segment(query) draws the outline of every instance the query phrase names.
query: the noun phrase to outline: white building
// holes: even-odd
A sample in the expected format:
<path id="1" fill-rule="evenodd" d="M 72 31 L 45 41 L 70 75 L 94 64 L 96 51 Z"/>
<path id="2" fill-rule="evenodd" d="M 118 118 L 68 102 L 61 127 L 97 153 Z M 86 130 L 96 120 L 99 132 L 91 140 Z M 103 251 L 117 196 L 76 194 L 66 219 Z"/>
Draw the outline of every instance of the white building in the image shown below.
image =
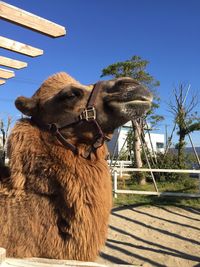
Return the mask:
<path id="1" fill-rule="evenodd" d="M 113 155 L 115 149 L 115 156 L 117 156 L 120 152 L 121 150 L 126 151 L 127 149 L 127 145 L 126 141 L 127 135 L 132 126 L 131 127 L 131 122 L 129 122 L 123 126 L 122 127 L 115 130 L 114 134 L 112 139 L 108 144 L 109 151 L 111 156 Z M 165 141 L 164 134 L 151 133 L 150 131 L 149 135 L 147 132 L 145 135 L 145 140 L 149 151 L 153 151 L 152 150 L 157 153 L 164 153 L 164 145 Z"/>
<path id="2" fill-rule="evenodd" d="M 165 142 L 164 138 L 164 134 L 150 133 L 150 138 L 148 134 L 145 135 L 145 139 L 147 146 L 151 152 L 152 150 L 155 151 L 157 153 L 164 153 L 164 142 Z"/>

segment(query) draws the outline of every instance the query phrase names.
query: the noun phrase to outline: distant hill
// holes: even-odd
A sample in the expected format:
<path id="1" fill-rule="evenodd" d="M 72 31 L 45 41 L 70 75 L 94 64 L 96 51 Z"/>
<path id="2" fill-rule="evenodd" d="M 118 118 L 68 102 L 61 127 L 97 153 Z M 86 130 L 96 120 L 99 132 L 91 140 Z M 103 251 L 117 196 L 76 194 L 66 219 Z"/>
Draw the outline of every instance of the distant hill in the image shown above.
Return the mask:
<path id="1" fill-rule="evenodd" d="M 189 154 L 194 152 L 192 147 L 186 147 L 185 150 L 186 153 Z M 198 155 L 199 153 L 200 155 L 200 147 L 195 147 L 195 149 Z"/>
<path id="2" fill-rule="evenodd" d="M 194 153 L 194 151 L 192 147 L 186 147 L 185 150 L 186 154 L 190 154 Z M 200 147 L 195 147 L 195 149 L 198 155 L 200 155 Z M 170 148 L 169 150 L 175 153 L 177 153 L 177 149 L 173 148 Z"/>

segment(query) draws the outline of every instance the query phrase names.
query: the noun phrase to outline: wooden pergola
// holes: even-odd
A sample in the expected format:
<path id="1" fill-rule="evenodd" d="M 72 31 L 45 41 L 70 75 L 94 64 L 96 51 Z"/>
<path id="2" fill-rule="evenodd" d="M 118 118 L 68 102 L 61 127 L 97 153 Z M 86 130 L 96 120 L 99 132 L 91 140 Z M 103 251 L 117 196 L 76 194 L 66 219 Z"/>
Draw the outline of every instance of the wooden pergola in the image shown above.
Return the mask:
<path id="1" fill-rule="evenodd" d="M 8 4 L 3 1 L 0 1 L 0 19 L 6 20 L 8 22 L 13 23 L 26 28 L 48 36 L 54 38 L 60 37 L 65 35 L 66 33 L 65 27 L 62 26 L 38 16 L 16 7 Z M 35 57 L 39 56 L 43 54 L 43 50 L 32 46 L 31 45 L 22 43 L 18 41 L 7 38 L 3 36 L 0 36 L 0 48 L 6 49 L 11 51 L 15 53 L 19 53 L 31 57 Z M 6 57 L 0 56 L 0 66 L 16 69 L 26 68 L 28 64 L 25 62 Z M 4 68 L 0 68 L 0 85 L 5 84 L 6 80 L 10 78 L 15 77 L 15 72 L 11 70 Z"/>

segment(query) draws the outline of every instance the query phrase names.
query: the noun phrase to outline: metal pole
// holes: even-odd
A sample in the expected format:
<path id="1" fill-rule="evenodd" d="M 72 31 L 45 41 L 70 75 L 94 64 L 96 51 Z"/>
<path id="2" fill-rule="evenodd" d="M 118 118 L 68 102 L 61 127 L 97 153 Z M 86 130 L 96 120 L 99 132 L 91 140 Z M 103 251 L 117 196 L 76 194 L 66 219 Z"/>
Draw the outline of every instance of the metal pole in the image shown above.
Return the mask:
<path id="1" fill-rule="evenodd" d="M 122 170 L 123 166 L 122 162 L 120 162 L 120 178 L 122 178 Z"/>
<path id="2" fill-rule="evenodd" d="M 115 153 L 116 155 L 117 145 L 118 141 L 121 130 L 121 128 L 120 126 L 116 139 L 116 143 L 115 141 L 113 153 L 111 160 L 110 165 L 111 167 L 114 159 Z"/>
<path id="3" fill-rule="evenodd" d="M 150 134 L 150 130 L 146 121 L 145 119 L 145 124 L 147 128 L 147 131 L 150 143 L 153 155 L 156 163 L 157 163 L 157 159 L 154 148 L 153 147 L 152 139 L 151 138 Z M 145 139 L 144 140 L 146 143 Z"/>
<path id="4" fill-rule="evenodd" d="M 165 148 L 167 148 L 168 144 L 168 126 L 169 125 L 165 124 L 165 140 L 166 138 L 165 143 Z"/>
<path id="5" fill-rule="evenodd" d="M 199 176 L 199 194 L 200 192 L 200 172 L 198 176 Z"/>
<path id="6" fill-rule="evenodd" d="M 191 87 L 190 83 L 187 90 L 182 104 L 184 105 L 188 95 L 189 91 Z"/>
<path id="7" fill-rule="evenodd" d="M 140 135 L 138 131 L 138 128 L 136 127 L 137 132 L 138 132 L 138 136 L 139 136 L 143 151 L 144 151 L 145 156 L 148 166 L 148 167 L 150 170 L 151 176 L 153 181 L 154 187 L 157 193 L 158 191 L 158 190 L 154 175 L 152 171 L 151 170 L 150 162 L 149 162 L 146 152 L 145 148 Z M 134 122 L 136 125 L 137 126 L 138 126 L 137 121 L 134 121 Z"/>
<path id="8" fill-rule="evenodd" d="M 167 146 L 164 154 L 164 159 L 166 155 L 167 154 L 169 149 L 171 145 L 172 137 L 173 139 L 173 134 L 176 128 L 176 124 L 177 125 L 175 122 L 174 127 L 171 134 L 170 138 L 169 138 Z"/>
<path id="9" fill-rule="evenodd" d="M 156 163 L 155 161 L 154 163 L 154 158 L 152 157 L 150 149 L 148 147 L 147 142 L 146 142 L 144 133 L 142 133 L 141 136 L 143 144 L 146 150 L 147 155 L 148 155 L 151 160 L 151 161 L 154 166 Z"/>
<path id="10" fill-rule="evenodd" d="M 198 164 L 200 168 L 200 160 L 198 156 L 197 152 L 193 143 L 190 133 L 188 133 L 188 136 L 192 146 L 194 153 L 198 163 Z M 187 129 L 187 126 L 186 127 Z"/>
<path id="11" fill-rule="evenodd" d="M 114 164 L 113 165 L 114 168 L 116 164 L 123 149 L 127 141 L 128 137 L 128 134 L 120 150 L 120 152 L 119 152 Z M 112 167 L 112 166 L 111 165 L 111 167 Z"/>

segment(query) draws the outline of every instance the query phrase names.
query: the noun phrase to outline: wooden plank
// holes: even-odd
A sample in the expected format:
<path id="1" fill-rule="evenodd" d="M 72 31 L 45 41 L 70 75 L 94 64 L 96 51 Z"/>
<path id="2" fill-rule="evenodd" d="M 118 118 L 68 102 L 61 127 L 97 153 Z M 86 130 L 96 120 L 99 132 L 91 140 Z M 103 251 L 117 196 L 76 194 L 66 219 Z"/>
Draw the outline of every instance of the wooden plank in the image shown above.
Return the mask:
<path id="1" fill-rule="evenodd" d="M 0 85 L 1 85 L 5 84 L 5 80 L 0 79 Z"/>
<path id="2" fill-rule="evenodd" d="M 0 248 L 0 267 L 2 262 L 2 267 L 29 267 L 63 267 L 67 266 L 72 267 L 78 266 L 87 267 L 104 267 L 109 266 L 107 265 L 101 264 L 94 262 L 89 262 L 70 260 L 59 260 L 55 259 L 37 258 L 26 258 L 22 259 L 10 258 L 6 258 L 6 251 L 4 248 Z M 110 264 L 108 265 L 114 267 L 118 267 L 120 266 L 117 264 Z M 127 267 L 131 266 L 133 267 L 136 265 L 129 265 L 125 264 L 127 265 L 120 265 L 122 267 Z"/>
<path id="3" fill-rule="evenodd" d="M 14 6 L 8 4 L 2 1 L 0 1 L 0 18 L 4 19 L 8 21 L 19 25 L 36 31 L 49 36 L 53 37 L 57 37 L 64 36 L 66 33 L 65 27 L 62 26 L 50 21 L 23 10 Z"/>
<path id="4" fill-rule="evenodd" d="M 5 49 L 9 50 L 29 56 L 34 57 L 35 57 L 43 54 L 43 50 L 27 45 L 13 40 L 9 39 L 5 37 L 0 36 L 0 47 L 4 48 Z"/>
<path id="5" fill-rule="evenodd" d="M 27 63 L 25 62 L 20 61 L 5 57 L 1 56 L 0 57 L 0 65 L 12 68 L 19 69 L 27 67 Z"/>
<path id="6" fill-rule="evenodd" d="M 4 262 L 2 267 L 67 267 L 65 266 L 72 267 L 78 266 L 87 267 L 107 267 L 104 265 L 98 265 L 94 263 L 95 264 L 87 264 L 87 262 L 81 262 L 79 265 L 79 262 L 74 261 L 64 261 L 64 260 L 59 263 L 55 263 L 55 260 L 48 260 L 48 262 L 44 263 L 38 260 L 38 262 L 32 262 L 31 260 L 25 259 L 6 259 Z"/>
<path id="7" fill-rule="evenodd" d="M 15 75 L 16 74 L 12 71 L 0 68 L 0 78 L 8 79 L 14 77 Z"/>
<path id="8" fill-rule="evenodd" d="M 44 267 L 45 267 L 45 264 L 48 264 L 52 266 L 62 265 L 67 266 L 87 266 L 94 267 L 105 266 L 105 265 L 93 262 L 78 261 L 74 260 L 60 260 L 54 259 L 38 258 L 29 258 L 28 261 L 32 263 L 44 264 Z"/>
<path id="9" fill-rule="evenodd" d="M 110 264 L 108 265 L 100 264 L 93 262 L 88 262 L 69 260 L 64 260 L 44 259 L 35 259 L 34 261 L 31 259 L 23 259 L 5 258 L 7 259 L 3 262 L 3 266 L 1 267 L 75 267 L 79 266 L 86 267 L 107 267 L 105 266 L 114 267 L 119 267 L 119 265 L 117 264 Z M 132 267 L 136 267 L 135 265 L 131 265 L 125 264 L 127 265 L 121 265 L 120 263 L 120 267 L 127 267 L 131 266 Z"/>

